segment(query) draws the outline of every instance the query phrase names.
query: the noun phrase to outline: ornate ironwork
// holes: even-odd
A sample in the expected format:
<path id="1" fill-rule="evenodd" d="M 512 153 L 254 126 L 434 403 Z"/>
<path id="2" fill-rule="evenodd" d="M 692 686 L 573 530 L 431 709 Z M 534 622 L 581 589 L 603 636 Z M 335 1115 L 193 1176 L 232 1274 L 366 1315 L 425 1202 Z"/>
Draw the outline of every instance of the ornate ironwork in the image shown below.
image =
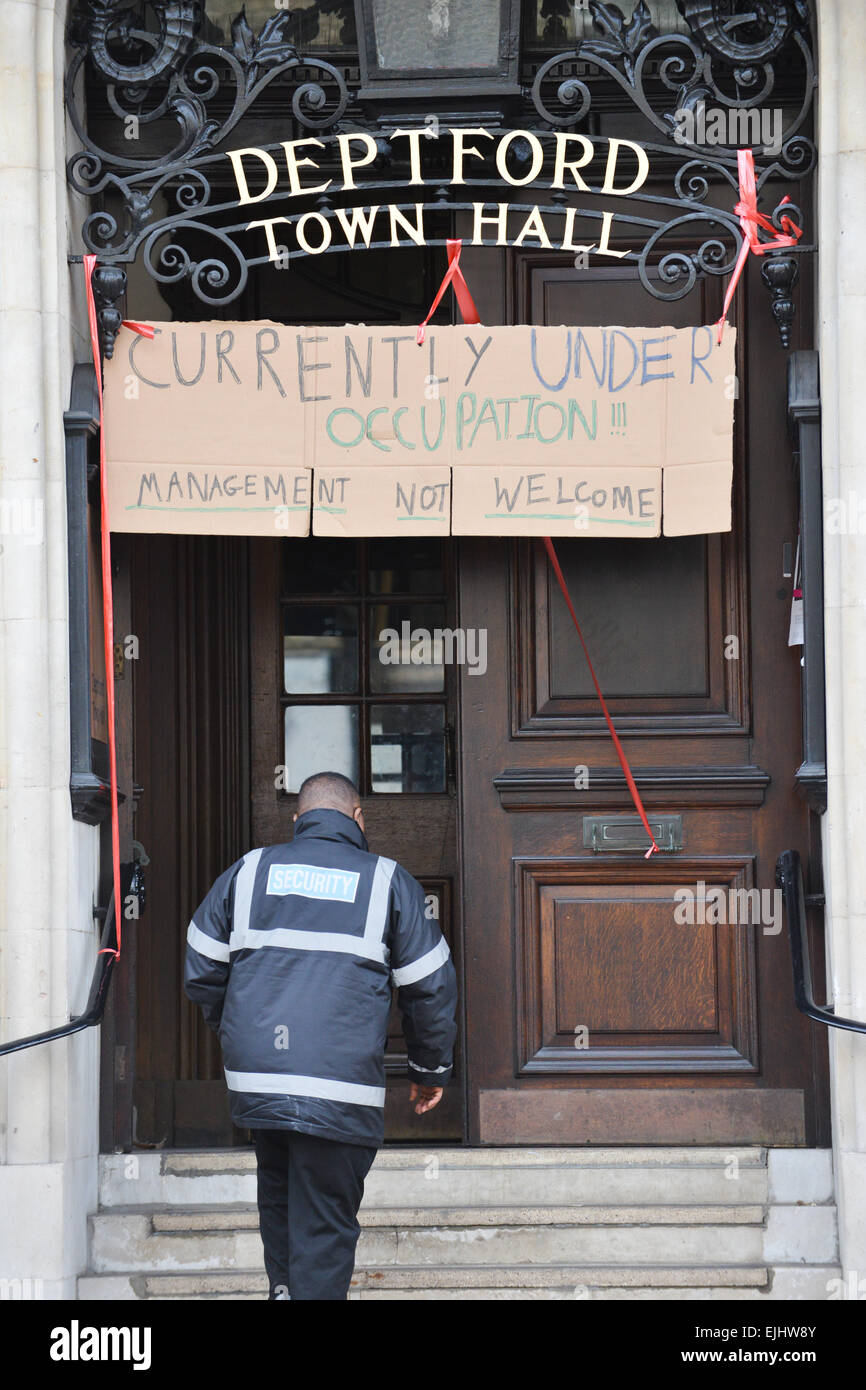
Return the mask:
<path id="1" fill-rule="evenodd" d="M 816 80 L 808 36 L 809 20 L 805 0 L 764 0 L 744 5 L 738 0 L 677 0 L 678 8 L 691 29 L 691 37 L 680 33 L 658 34 L 644 0 L 640 0 L 627 24 L 618 6 L 590 0 L 589 8 L 601 36 L 582 41 L 573 48 L 551 57 L 537 70 L 531 98 L 539 116 L 554 128 L 572 128 L 585 120 L 593 108 L 590 81 L 570 72 L 557 79 L 556 72 L 583 63 L 608 76 L 658 132 L 673 137 L 679 112 L 694 112 L 700 103 L 712 102 L 727 111 L 755 110 L 766 105 L 777 87 L 772 59 L 796 51 L 804 66 L 798 109 L 781 136 L 781 144 L 787 147 L 810 113 Z M 789 176 L 801 175 L 810 142 L 804 141 L 791 152 L 794 164 Z M 756 150 L 757 156 L 768 153 L 763 145 Z M 735 37 L 739 29 L 746 33 L 744 40 Z"/>
<path id="2" fill-rule="evenodd" d="M 108 358 L 112 357 L 116 337 L 122 323 L 123 315 L 120 306 L 126 293 L 127 285 L 127 275 L 125 270 L 119 265 L 97 263 L 93 270 L 92 283 L 94 299 L 100 331 L 101 342 L 104 354 Z"/>
<path id="3" fill-rule="evenodd" d="M 799 268 L 796 260 L 793 256 L 781 255 L 768 255 L 761 269 L 761 276 L 772 297 L 772 310 L 779 332 L 782 344 L 786 349 L 790 346 L 791 329 L 795 315 L 795 306 L 791 295 L 793 288 L 799 277 Z"/>
<path id="4" fill-rule="evenodd" d="M 81 147 L 68 161 L 68 182 L 95 205 L 81 226 L 84 246 L 99 255 L 100 318 L 108 354 L 120 319 L 123 267 L 139 259 L 160 284 L 186 283 L 203 304 L 222 308 L 243 293 L 251 267 L 268 263 L 246 231 L 249 218 L 230 220 L 239 203 L 228 196 L 226 148 L 242 142 L 243 120 L 266 109 L 290 126 L 280 137 L 316 136 L 329 151 L 338 135 L 365 129 L 376 137 L 380 154 L 362 191 L 406 210 L 420 200 L 430 211 L 471 209 L 473 198 L 502 202 L 504 183 L 467 174 L 467 202 L 454 201 L 446 176 L 417 188 L 380 120 L 368 119 L 344 70 L 323 58 L 301 53 L 289 39 L 289 12 L 278 9 L 255 35 L 242 11 L 231 24 L 231 46 L 211 42 L 202 0 L 84 0 L 72 18 L 69 37 L 74 51 L 66 76 L 67 109 Z M 644 0 L 639 0 L 628 20 L 616 5 L 589 0 L 594 34 L 541 61 L 521 100 L 512 103 L 504 129 L 526 129 L 550 145 L 558 133 L 595 129 L 593 100 L 609 110 L 612 97 L 632 107 L 657 132 L 655 143 L 642 143 L 671 184 L 667 194 L 656 186 L 617 200 L 616 224 L 641 231 L 642 244 L 628 253 L 647 292 L 663 299 L 680 299 L 703 275 L 728 275 L 743 236 L 733 206 L 737 200 L 736 143 L 709 144 L 706 131 L 685 119 L 711 108 L 718 112 L 757 113 L 772 99 L 784 102 L 789 118 L 777 141 L 754 145 L 759 191 L 769 180 L 800 181 L 815 167 L 815 149 L 805 129 L 816 83 L 804 0 L 676 0 L 689 33 L 657 33 Z M 784 256 L 767 256 L 764 273 L 784 344 L 789 341 L 797 253 L 813 248 L 803 244 Z M 118 133 L 111 150 L 98 144 L 78 107 L 86 77 Z M 336 214 L 330 196 L 292 197 L 289 224 L 312 208 L 333 228 Z M 562 216 L 571 196 L 557 189 L 541 213 Z M 731 191 L 729 209 L 713 205 L 710 194 L 720 186 Z M 435 84 L 417 94 L 436 110 Z M 282 195 L 277 192 L 257 205 L 272 213 Z M 603 214 L 581 205 L 581 219 L 600 219 Z M 347 249 L 330 244 L 323 255 Z M 286 259 L 306 253 L 287 249 Z"/>

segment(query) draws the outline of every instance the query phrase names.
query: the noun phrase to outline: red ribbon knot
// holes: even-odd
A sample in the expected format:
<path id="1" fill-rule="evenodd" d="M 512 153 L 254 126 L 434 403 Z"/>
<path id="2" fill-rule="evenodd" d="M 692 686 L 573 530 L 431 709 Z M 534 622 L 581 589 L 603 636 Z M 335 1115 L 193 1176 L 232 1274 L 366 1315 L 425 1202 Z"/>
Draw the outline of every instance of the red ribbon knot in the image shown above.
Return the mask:
<path id="1" fill-rule="evenodd" d="M 772 221 L 757 209 L 757 187 L 752 149 L 739 149 L 737 153 L 740 198 L 733 210 L 739 218 L 744 238 L 725 297 L 722 313 L 717 323 L 717 344 L 721 344 L 724 325 L 729 307 L 749 254 L 761 255 L 771 251 L 794 247 L 802 235 L 802 229 L 784 214 L 780 220 L 784 231 L 780 233 Z M 758 228 L 773 235 L 770 240 L 760 241 Z M 781 201 L 780 206 L 791 201 L 787 194 Z"/>

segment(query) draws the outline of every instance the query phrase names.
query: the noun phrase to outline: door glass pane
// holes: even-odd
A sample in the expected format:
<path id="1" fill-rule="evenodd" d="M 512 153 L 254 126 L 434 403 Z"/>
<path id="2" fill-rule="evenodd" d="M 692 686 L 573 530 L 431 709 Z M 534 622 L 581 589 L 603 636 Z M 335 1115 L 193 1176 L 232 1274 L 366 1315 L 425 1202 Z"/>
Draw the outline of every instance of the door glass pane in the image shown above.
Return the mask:
<path id="1" fill-rule="evenodd" d="M 437 793 L 446 791 L 445 746 L 445 711 L 442 705 L 379 705 L 370 708 L 372 791 L 379 792 Z"/>
<path id="2" fill-rule="evenodd" d="M 295 705 L 285 709 L 284 738 L 284 761 L 287 769 L 286 792 L 297 792 L 305 778 L 320 771 L 337 771 L 357 783 L 359 768 L 359 711 L 357 706 L 343 705 Z"/>
<path id="3" fill-rule="evenodd" d="M 371 540 L 369 544 L 369 592 L 373 594 L 389 594 L 394 593 L 432 595 L 443 591 L 443 543 L 435 538 L 420 538 L 415 540 L 383 539 Z"/>
<path id="4" fill-rule="evenodd" d="M 443 604 L 376 604 L 370 606 L 370 690 L 374 693 L 441 692 L 444 688 L 444 659 L 447 654 L 453 660 L 451 637 L 443 639 L 445 612 Z"/>
<path id="5" fill-rule="evenodd" d="M 283 592 L 287 597 L 303 594 L 354 594 L 358 592 L 358 547 L 355 541 L 322 538 L 312 541 L 308 539 L 287 540 L 282 548 L 283 577 Z"/>
<path id="6" fill-rule="evenodd" d="M 607 697 L 696 696 L 708 694 L 706 559 L 706 540 L 702 535 L 648 540 L 588 538 L 556 541 L 556 550 L 601 688 Z M 552 698 L 592 698 L 595 693 L 587 665 L 571 619 L 554 576 L 548 570 L 550 692 Z"/>
<path id="7" fill-rule="evenodd" d="M 284 607 L 284 686 L 287 693 L 315 694 L 358 691 L 358 611 L 356 607 L 312 604 Z"/>

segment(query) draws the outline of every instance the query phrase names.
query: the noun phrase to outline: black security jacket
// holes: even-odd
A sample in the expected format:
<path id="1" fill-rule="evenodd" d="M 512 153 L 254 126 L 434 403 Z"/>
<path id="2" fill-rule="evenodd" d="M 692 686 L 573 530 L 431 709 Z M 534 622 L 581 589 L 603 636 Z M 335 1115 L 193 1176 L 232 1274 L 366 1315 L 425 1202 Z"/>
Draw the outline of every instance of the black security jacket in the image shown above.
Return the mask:
<path id="1" fill-rule="evenodd" d="M 436 921 L 426 917 L 422 886 L 394 861 L 371 853 L 357 822 L 336 810 L 313 810 L 298 817 L 293 842 L 251 851 L 218 877 L 188 927 L 184 988 L 220 1039 L 233 1119 L 237 1126 L 293 1129 L 342 1141 L 377 1146 L 382 1142 L 385 1093 L 384 1057 L 392 984 L 396 986 L 408 1051 L 409 1077 L 423 1085 L 444 1085 L 451 1077 L 455 1033 L 456 977 L 449 950 Z"/>

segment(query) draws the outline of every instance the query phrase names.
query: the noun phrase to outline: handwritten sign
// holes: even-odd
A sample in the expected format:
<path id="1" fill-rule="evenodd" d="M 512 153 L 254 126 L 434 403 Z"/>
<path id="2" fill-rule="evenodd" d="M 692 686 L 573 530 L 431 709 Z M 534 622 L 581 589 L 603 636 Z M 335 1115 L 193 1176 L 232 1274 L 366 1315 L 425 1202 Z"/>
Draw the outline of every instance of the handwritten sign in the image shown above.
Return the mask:
<path id="1" fill-rule="evenodd" d="M 451 490 L 452 470 L 448 467 L 422 465 L 417 467 L 344 468 L 316 467 L 314 477 L 313 528 L 314 534 L 331 536 L 420 535 L 448 535 L 451 531 Z"/>
<path id="2" fill-rule="evenodd" d="M 196 324 L 156 324 L 152 342 L 125 329 L 104 375 L 111 525 L 117 530 L 288 535 L 520 534 L 653 536 L 730 530 L 735 335 L 731 330 L 717 348 L 711 328 L 452 326 L 430 330 L 422 348 L 408 327 L 334 327 L 221 322 Z"/>
<path id="3" fill-rule="evenodd" d="M 662 525 L 661 468 L 565 468 L 555 469 L 488 468 L 455 470 L 452 534 L 521 535 L 545 536 L 550 534 L 659 536 Z"/>
<path id="4" fill-rule="evenodd" d="M 312 489 L 312 475 L 310 469 L 248 464 L 232 465 L 158 463 L 109 464 L 109 501 L 112 529 L 120 531 L 151 531 L 178 534 L 202 533 L 251 535 L 283 533 L 296 536 L 308 535 Z"/>

